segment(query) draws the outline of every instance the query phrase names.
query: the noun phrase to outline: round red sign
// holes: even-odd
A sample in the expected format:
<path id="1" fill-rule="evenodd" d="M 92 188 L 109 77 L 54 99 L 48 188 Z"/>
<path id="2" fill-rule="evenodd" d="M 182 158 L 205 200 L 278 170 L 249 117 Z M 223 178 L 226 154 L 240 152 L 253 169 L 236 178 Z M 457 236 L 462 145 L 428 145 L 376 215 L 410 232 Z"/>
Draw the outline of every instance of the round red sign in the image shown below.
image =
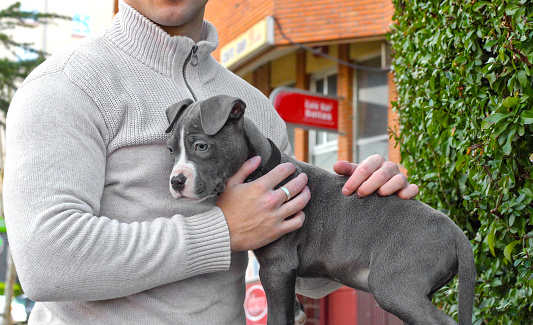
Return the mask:
<path id="1" fill-rule="evenodd" d="M 244 304 L 245 312 L 248 324 L 255 324 L 255 322 L 263 320 L 263 318 L 266 318 L 267 312 L 267 302 L 265 292 L 260 284 L 253 284 L 247 289 L 246 296 Z"/>

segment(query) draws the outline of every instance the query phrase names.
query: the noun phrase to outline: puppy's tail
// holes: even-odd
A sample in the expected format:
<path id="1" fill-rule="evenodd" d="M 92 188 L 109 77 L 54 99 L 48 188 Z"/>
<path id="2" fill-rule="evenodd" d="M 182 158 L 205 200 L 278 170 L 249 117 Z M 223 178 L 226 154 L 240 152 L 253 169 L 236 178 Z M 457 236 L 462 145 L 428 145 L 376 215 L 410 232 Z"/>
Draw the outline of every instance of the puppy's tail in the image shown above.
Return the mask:
<path id="1" fill-rule="evenodd" d="M 472 248 L 468 239 L 462 231 L 457 228 L 459 233 L 456 237 L 456 243 L 458 262 L 459 290 L 459 304 L 458 313 L 459 325 L 472 325 L 472 314 L 474 301 L 476 274 L 476 267 Z"/>

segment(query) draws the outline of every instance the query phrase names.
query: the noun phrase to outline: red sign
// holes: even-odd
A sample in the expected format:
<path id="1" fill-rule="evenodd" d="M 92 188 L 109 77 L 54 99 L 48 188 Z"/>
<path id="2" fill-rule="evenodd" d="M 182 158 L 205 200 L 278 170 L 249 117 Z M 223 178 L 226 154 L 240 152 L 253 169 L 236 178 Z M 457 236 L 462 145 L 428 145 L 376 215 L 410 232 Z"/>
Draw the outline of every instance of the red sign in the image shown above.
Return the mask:
<path id="1" fill-rule="evenodd" d="M 295 89 L 286 87 L 279 87 L 274 90 L 270 97 L 273 104 L 278 113 L 286 123 L 295 125 L 306 128 L 321 129 L 338 132 L 338 99 Z"/>
<path id="2" fill-rule="evenodd" d="M 246 317 L 247 325 L 267 325 L 267 302 L 265 293 L 262 286 L 259 282 L 247 284 L 246 296 L 244 306 Z"/>

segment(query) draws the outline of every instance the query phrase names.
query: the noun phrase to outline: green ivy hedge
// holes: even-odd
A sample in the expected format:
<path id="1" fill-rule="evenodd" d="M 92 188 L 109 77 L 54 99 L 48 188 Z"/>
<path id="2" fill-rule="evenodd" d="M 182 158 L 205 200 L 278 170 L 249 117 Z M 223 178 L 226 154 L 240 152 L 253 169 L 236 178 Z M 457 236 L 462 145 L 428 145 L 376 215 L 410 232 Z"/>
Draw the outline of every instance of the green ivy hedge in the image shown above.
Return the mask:
<path id="1" fill-rule="evenodd" d="M 533 86 L 533 0 L 463 1 L 393 0 L 395 11 L 389 37 L 393 54 L 393 68 L 399 98 L 393 104 L 400 117 L 400 130 L 390 130 L 401 147 L 402 162 L 407 169 L 412 182 L 421 185 L 420 199 L 448 214 L 469 235 L 475 255 L 478 274 L 476 287 L 475 324 L 533 324 Z M 450 314 L 457 314 L 457 281 L 435 296 L 435 302 Z"/>

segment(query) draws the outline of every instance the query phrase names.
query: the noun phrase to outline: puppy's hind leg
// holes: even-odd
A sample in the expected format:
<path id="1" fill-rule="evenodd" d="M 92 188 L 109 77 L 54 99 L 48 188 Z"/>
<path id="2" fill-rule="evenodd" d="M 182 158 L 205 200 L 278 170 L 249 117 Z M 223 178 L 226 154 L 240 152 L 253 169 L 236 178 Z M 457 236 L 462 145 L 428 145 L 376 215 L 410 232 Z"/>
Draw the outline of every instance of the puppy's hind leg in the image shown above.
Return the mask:
<path id="1" fill-rule="evenodd" d="M 370 290 L 380 307 L 401 319 L 405 324 L 414 325 L 425 325 L 429 324 L 442 325 L 458 325 L 452 318 L 441 311 L 435 306 L 431 302 L 428 298 L 429 289 L 425 290 L 427 283 L 421 276 L 417 282 L 416 275 L 403 273 L 394 273 L 394 276 L 381 274 L 371 271 L 369 278 L 369 284 Z"/>

